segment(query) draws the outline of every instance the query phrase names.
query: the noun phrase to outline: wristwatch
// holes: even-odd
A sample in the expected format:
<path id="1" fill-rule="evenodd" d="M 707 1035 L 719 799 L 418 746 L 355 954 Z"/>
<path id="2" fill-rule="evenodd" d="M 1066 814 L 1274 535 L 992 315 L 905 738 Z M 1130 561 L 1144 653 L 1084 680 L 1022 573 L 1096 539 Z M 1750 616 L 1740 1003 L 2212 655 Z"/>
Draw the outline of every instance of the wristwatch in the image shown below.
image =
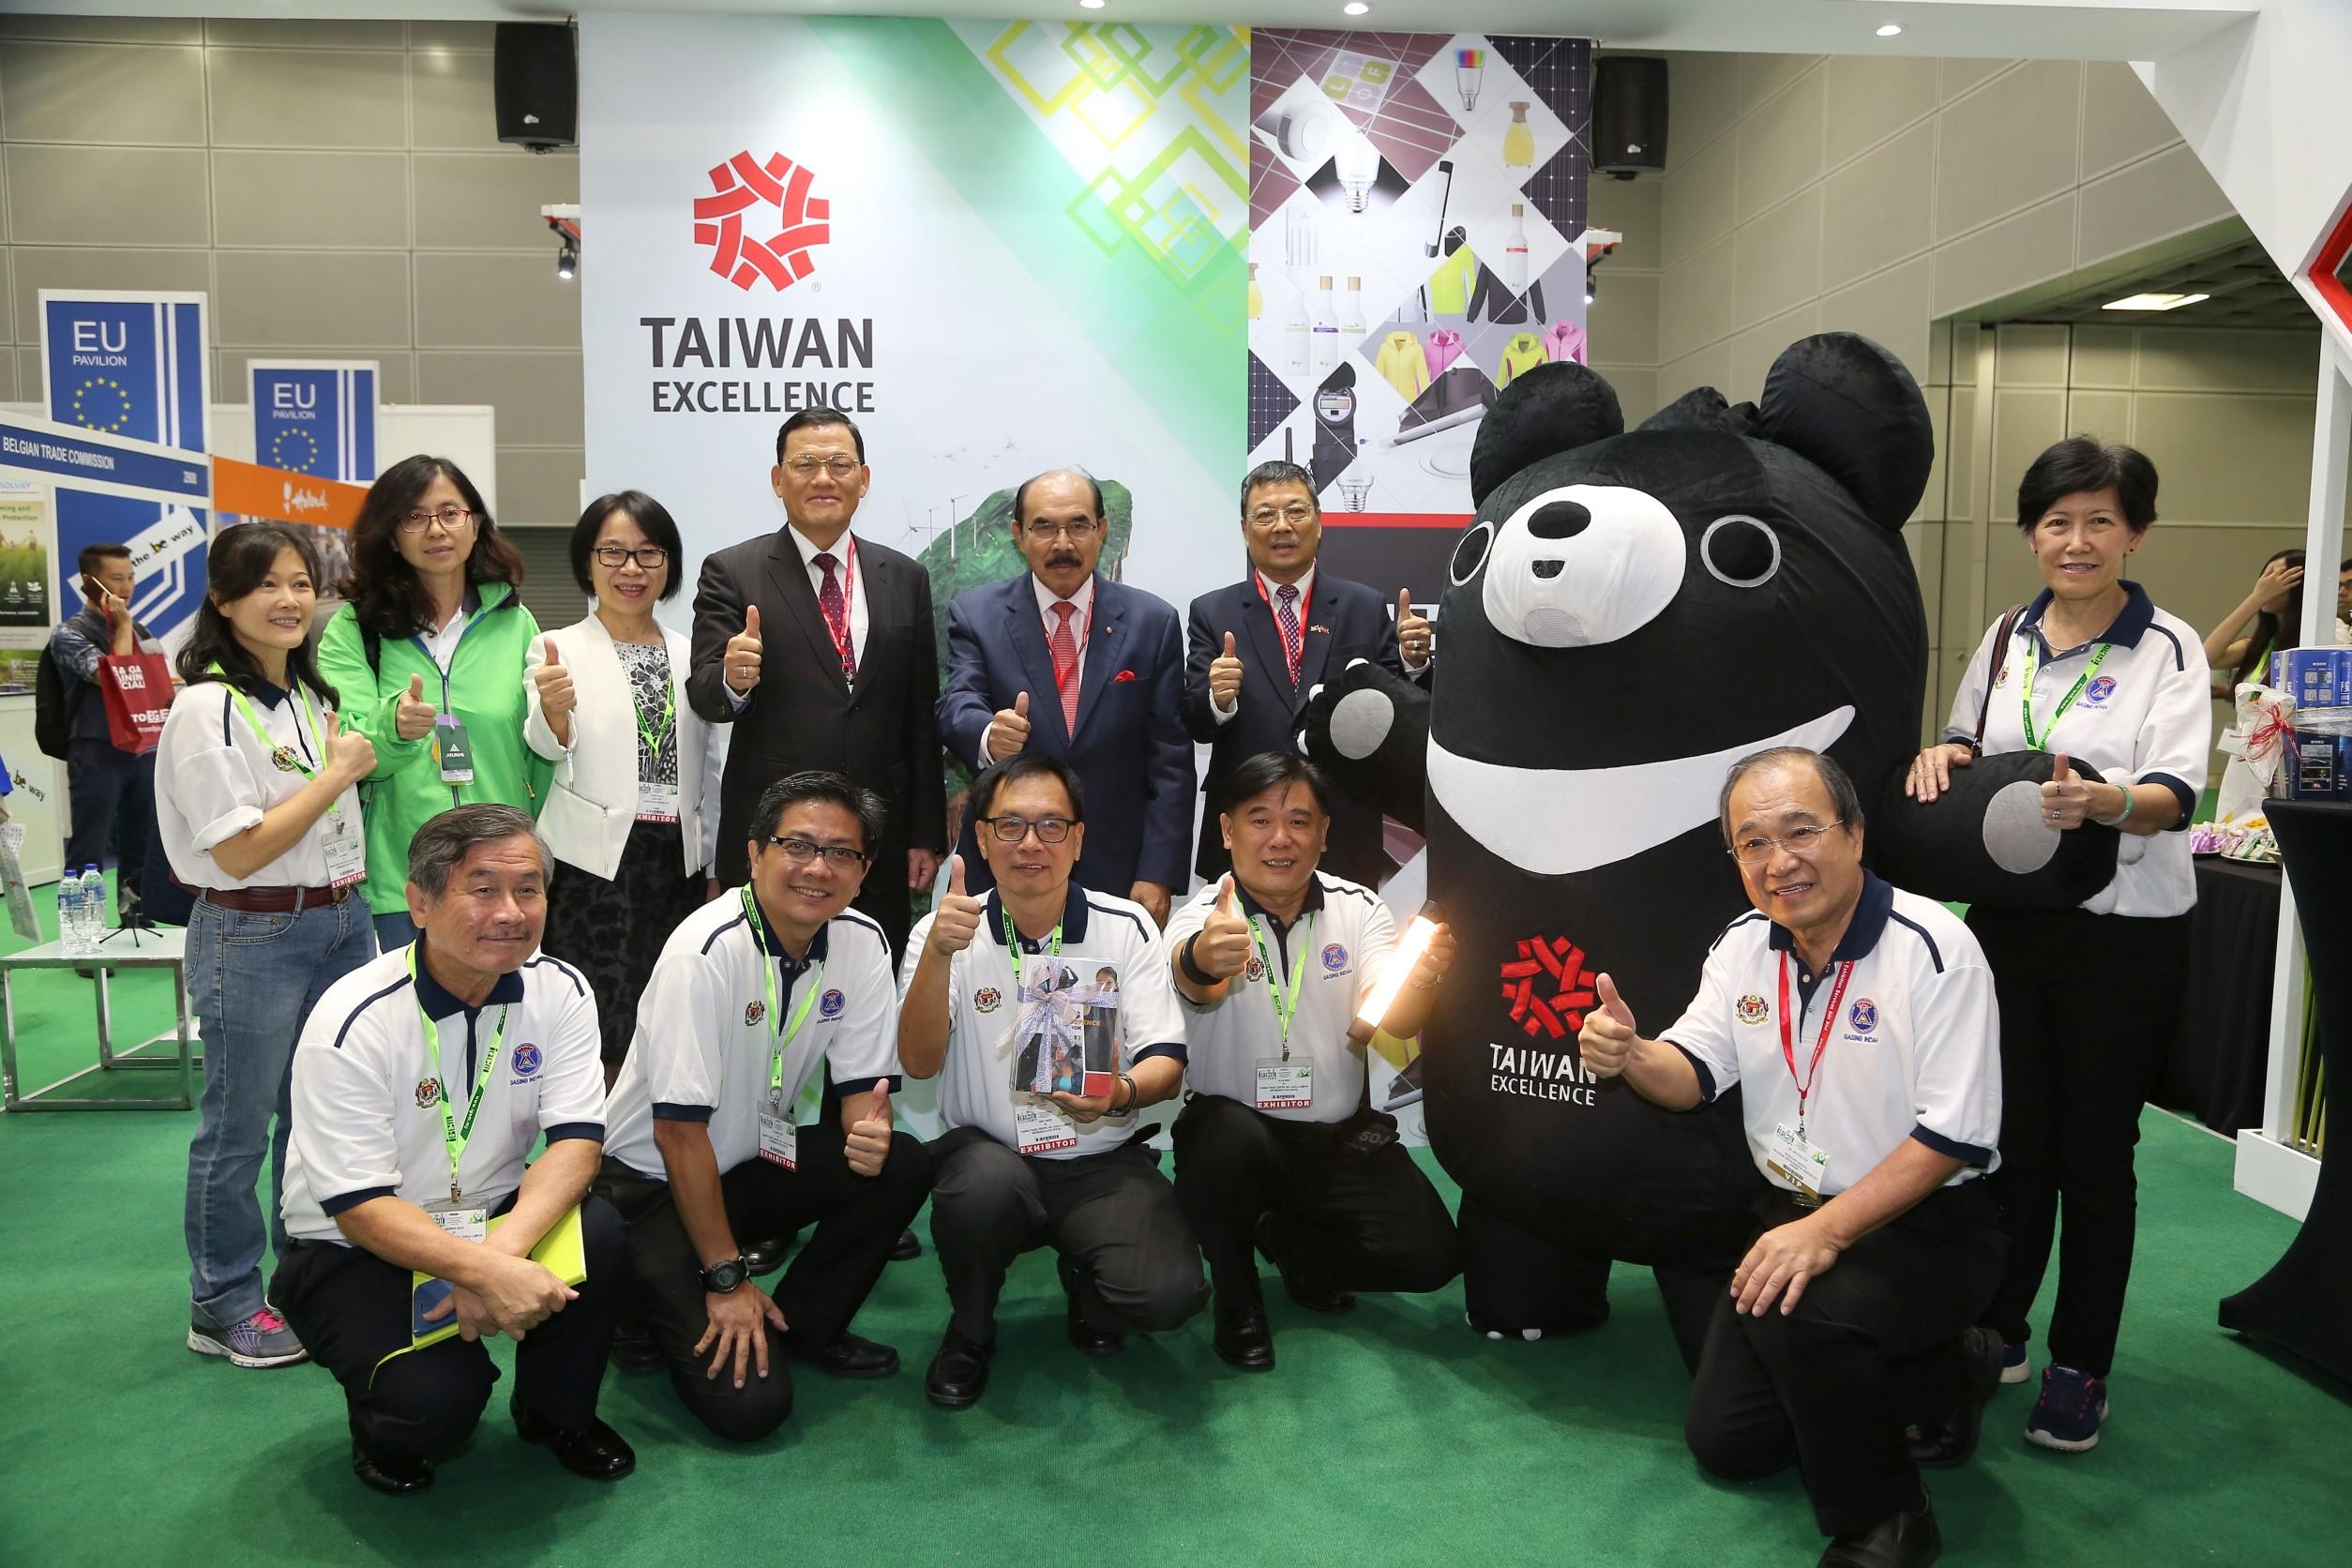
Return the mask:
<path id="1" fill-rule="evenodd" d="M 698 1270 L 699 1277 L 705 1290 L 712 1293 L 731 1293 L 744 1284 L 749 1276 L 747 1265 L 740 1255 Z"/>

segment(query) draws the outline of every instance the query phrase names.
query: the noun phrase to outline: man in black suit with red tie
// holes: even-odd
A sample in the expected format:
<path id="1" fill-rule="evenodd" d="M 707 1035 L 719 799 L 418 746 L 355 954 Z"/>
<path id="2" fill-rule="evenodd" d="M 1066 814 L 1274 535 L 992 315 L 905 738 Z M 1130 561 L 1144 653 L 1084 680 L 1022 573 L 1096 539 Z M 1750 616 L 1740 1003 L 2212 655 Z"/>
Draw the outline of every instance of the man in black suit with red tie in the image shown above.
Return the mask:
<path id="1" fill-rule="evenodd" d="M 1252 568 L 1248 580 L 1196 598 L 1189 612 L 1184 712 L 1193 740 L 1213 746 L 1204 790 L 1208 797 L 1194 868 L 1206 881 L 1218 877 L 1230 866 L 1216 822 L 1226 778 L 1242 761 L 1265 750 L 1293 751 L 1297 716 L 1312 689 L 1359 658 L 1371 659 L 1399 675 L 1418 676 L 1430 660 L 1430 626 L 1400 593 L 1394 626 L 1386 605 L 1375 590 L 1317 570 L 1321 518 L 1309 474 L 1298 465 L 1277 460 L 1253 469 L 1241 486 L 1242 533 Z M 1388 871 L 1378 811 L 1344 799 L 1332 818 L 1322 866 L 1336 876 L 1376 888 Z"/>
<path id="2" fill-rule="evenodd" d="M 688 699 L 707 723 L 734 725 L 721 786 L 715 875 L 726 886 L 745 881 L 750 811 L 763 789 L 778 777 L 810 769 L 838 772 L 882 795 L 889 815 L 854 907 L 882 925 L 896 959 L 911 927 L 910 893 L 928 889 L 945 849 L 944 785 L 934 710 L 939 686 L 928 574 L 914 559 L 851 533 L 852 520 L 871 482 L 860 431 L 846 415 L 827 408 L 795 412 L 780 427 L 771 483 L 786 512 L 786 527 L 712 554 L 703 565 L 696 596 Z"/>

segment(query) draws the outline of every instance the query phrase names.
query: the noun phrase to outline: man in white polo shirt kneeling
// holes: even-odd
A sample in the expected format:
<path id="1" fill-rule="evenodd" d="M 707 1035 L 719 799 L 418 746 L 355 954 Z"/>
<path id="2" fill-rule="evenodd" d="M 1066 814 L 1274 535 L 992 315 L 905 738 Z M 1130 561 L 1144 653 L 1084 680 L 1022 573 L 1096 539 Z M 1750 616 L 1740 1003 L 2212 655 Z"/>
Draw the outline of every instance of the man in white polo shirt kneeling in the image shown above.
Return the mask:
<path id="1" fill-rule="evenodd" d="M 668 938 L 644 991 L 631 1051 L 611 1095 L 609 1153 L 596 1187 L 626 1217 L 639 1281 L 638 1311 L 684 1404 L 713 1434 L 735 1441 L 758 1440 L 790 1417 L 793 1393 L 781 1359 L 787 1352 L 834 1377 L 882 1378 L 898 1369 L 897 1350 L 847 1332 L 929 1188 L 925 1145 L 892 1126 L 890 1097 L 898 1086 L 896 991 L 886 937 L 874 920 L 851 909 L 882 833 L 883 802 L 838 773 L 808 771 L 770 783 L 750 812 L 749 882 L 690 914 Z M 771 1296 L 750 1280 L 742 1238 L 788 1234 L 816 1225 Z M 837 1115 L 822 1114 L 826 1067 L 838 1094 Z"/>
<path id="2" fill-rule="evenodd" d="M 1083 847 L 1083 799 L 1077 776 L 1061 759 L 1024 751 L 988 768 L 972 785 L 968 807 L 997 885 L 984 900 L 965 894 L 960 856 L 951 859 L 949 886 L 938 908 L 914 927 L 903 965 L 898 1051 L 909 1077 L 944 1074 L 940 1105 L 949 1131 L 934 1144 L 933 1236 L 951 1300 L 951 1319 L 926 1379 L 927 1397 L 945 1409 L 971 1406 L 984 1392 L 992 1352 L 997 1302 L 1008 1267 L 1020 1253 L 1045 1244 L 1058 1252 L 1071 1341 L 1085 1355 L 1117 1352 L 1127 1331 L 1170 1332 L 1193 1317 L 1208 1300 L 1198 1248 L 1154 1153 L 1138 1133 L 1136 1111 L 1179 1093 L 1185 1064 L 1184 1032 L 1159 929 L 1139 903 L 1084 888 L 1071 874 Z"/>
<path id="3" fill-rule="evenodd" d="M 498 1374 L 481 1339 L 503 1332 L 518 1342 L 512 1414 L 520 1437 L 549 1446 L 566 1469 L 592 1479 L 618 1479 L 635 1466 L 630 1446 L 596 1416 L 597 1393 L 630 1273 L 623 1223 L 611 1207 L 585 1193 L 601 1153 L 604 1099 L 596 1004 L 578 972 L 538 952 L 552 858 L 527 814 L 504 805 L 459 806 L 430 820 L 410 841 L 406 900 L 419 941 L 379 957 L 331 986 L 309 1016 L 293 1058 L 291 1138 L 282 1210 L 292 1242 L 270 1295 L 310 1352 L 345 1388 L 356 1475 L 375 1490 L 404 1496 L 430 1485 L 433 1462 L 473 1433 Z M 584 1278 L 576 1288 L 530 1255 L 578 1206 Z M 416 1345 L 454 1320 L 457 1335 Z M 547 1148 L 527 1168 L 526 1155 L 543 1134 Z"/>
<path id="4" fill-rule="evenodd" d="M 1647 1099 L 1687 1109 L 1739 1083 L 1751 1153 L 1768 1186 L 1755 1212 L 1761 1229 L 1716 1308 L 1688 1401 L 1685 1437 L 1703 1468 L 1725 1479 L 1748 1481 L 1799 1464 L 1828 1546 L 1824 1568 L 1892 1568 L 1934 1561 L 1942 1544 L 1918 1467 L 1960 1464 L 1971 1450 L 2001 1364 L 1998 1335 L 1972 1326 L 1999 1280 L 2004 1248 L 1992 1199 L 1980 1178 L 1995 1165 L 2001 1108 L 1997 1002 L 1990 972 L 1972 934 L 1939 904 L 1892 888 L 1862 868 L 1862 808 L 1850 779 L 1831 758 L 1779 746 L 1735 763 L 1724 787 L 1721 825 L 1754 907 L 1715 940 L 1690 1007 L 1660 1038 L 1644 1038 L 1606 974 L 1578 1038 L 1586 1071 L 1624 1078 Z"/>
<path id="5" fill-rule="evenodd" d="M 1215 1291 L 1215 1349 L 1242 1370 L 1269 1370 L 1275 1363 L 1255 1256 L 1261 1249 L 1275 1262 L 1291 1301 L 1312 1310 L 1335 1313 L 1354 1306 L 1353 1290 L 1425 1292 L 1440 1289 L 1460 1271 L 1455 1228 L 1440 1196 L 1397 1140 L 1395 1118 L 1371 1109 L 1359 1009 L 1380 986 L 1397 953 L 1395 921 L 1377 893 L 1318 870 L 1330 822 L 1330 786 L 1310 761 L 1272 750 L 1241 761 L 1229 776 L 1218 826 L 1233 869 L 1178 911 L 1167 930 L 1175 983 L 1186 1011 L 1191 1096 L 1173 1128 L 1177 1197 L 1202 1246 Z M 1398 1038 L 1418 1033 L 1454 955 L 1453 937 L 1442 927 L 1395 991 L 1380 1026 Z"/>

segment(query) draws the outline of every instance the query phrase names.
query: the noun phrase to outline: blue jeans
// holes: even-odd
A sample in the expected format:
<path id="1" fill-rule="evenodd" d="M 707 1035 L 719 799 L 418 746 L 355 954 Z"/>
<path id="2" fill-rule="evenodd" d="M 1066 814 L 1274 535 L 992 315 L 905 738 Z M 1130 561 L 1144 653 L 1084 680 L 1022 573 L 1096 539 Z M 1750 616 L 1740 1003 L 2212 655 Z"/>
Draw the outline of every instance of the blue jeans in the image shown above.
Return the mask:
<path id="1" fill-rule="evenodd" d="M 375 949 L 365 901 L 355 896 L 288 913 L 247 913 L 198 899 L 187 930 L 186 971 L 191 1009 L 203 1041 L 204 1074 L 198 1131 L 190 1146 L 185 1204 L 185 1235 L 190 1259 L 192 1311 L 218 1328 L 233 1327 L 264 1306 L 262 1261 L 265 1231 L 255 1188 L 263 1158 L 268 1156 L 271 1181 L 267 1240 L 281 1259 L 287 1247 L 279 1204 L 290 1122 L 291 1061 L 303 1026 L 319 997 L 335 981 L 372 958 Z"/>
<path id="2" fill-rule="evenodd" d="M 419 934 L 406 910 L 375 913 L 372 918 L 379 952 L 387 953 L 415 942 Z"/>

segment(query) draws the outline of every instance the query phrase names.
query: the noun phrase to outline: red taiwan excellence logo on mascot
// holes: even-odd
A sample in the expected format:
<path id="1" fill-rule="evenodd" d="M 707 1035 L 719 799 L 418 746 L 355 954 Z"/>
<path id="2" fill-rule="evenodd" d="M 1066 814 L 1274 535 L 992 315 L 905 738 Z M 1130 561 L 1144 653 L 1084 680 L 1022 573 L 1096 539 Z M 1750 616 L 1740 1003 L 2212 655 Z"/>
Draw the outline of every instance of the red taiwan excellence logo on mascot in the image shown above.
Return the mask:
<path id="1" fill-rule="evenodd" d="M 1517 958 L 1504 961 L 1500 970 L 1502 998 L 1510 1003 L 1510 1016 L 1530 1037 L 1541 1033 L 1557 1041 L 1580 1031 L 1586 1013 L 1596 1002 L 1585 951 L 1567 939 L 1540 936 L 1516 942 Z"/>
<path id="2" fill-rule="evenodd" d="M 813 173 L 778 152 L 760 163 L 746 149 L 708 171 L 714 193 L 693 202 L 693 242 L 713 251 L 709 269 L 748 293 L 762 278 L 776 293 L 809 276 L 815 266 L 808 252 L 829 242 L 829 200 L 809 196 Z"/>

